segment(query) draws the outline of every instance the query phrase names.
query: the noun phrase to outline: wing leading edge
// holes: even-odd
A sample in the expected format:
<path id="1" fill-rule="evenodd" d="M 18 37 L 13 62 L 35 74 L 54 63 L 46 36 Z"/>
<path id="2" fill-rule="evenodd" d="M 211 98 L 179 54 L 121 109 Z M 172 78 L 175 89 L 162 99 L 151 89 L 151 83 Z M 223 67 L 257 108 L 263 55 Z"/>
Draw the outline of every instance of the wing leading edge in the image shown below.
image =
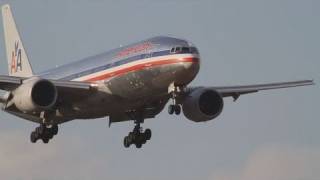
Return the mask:
<path id="1" fill-rule="evenodd" d="M 49 81 L 55 85 L 60 95 L 62 95 L 64 98 L 69 99 L 74 97 L 81 98 L 85 97 L 91 94 L 97 90 L 98 86 L 98 85 L 94 83 L 84 82 L 71 81 L 53 80 L 47 80 Z M 16 77 L 14 76 L 0 75 L 0 89 L 9 92 L 14 90 L 24 83 L 24 81 L 30 80 L 28 79 L 30 78 Z M 4 102 L 5 101 L 5 97 L 0 98 L 0 102 Z"/>
<path id="2" fill-rule="evenodd" d="M 23 83 L 24 78 L 20 77 L 10 76 L 4 75 L 0 75 L 0 88 L 1 90 L 10 91 L 17 88 L 19 86 Z"/>
<path id="3" fill-rule="evenodd" d="M 281 82 L 277 83 L 259 84 L 252 85 L 232 86 L 228 86 L 214 87 L 210 87 L 220 93 L 223 97 L 233 97 L 235 102 L 238 99 L 240 95 L 258 92 L 258 91 L 265 90 L 277 89 L 294 87 L 303 86 L 313 85 L 316 84 L 312 81 L 314 80 L 301 80 L 301 81 Z"/>
<path id="4" fill-rule="evenodd" d="M 76 89 L 87 90 L 91 90 L 96 88 L 97 84 L 93 83 L 86 82 L 70 81 L 57 80 L 53 80 L 47 79 L 51 82 L 58 88 L 65 88 Z M 24 80 L 28 80 L 29 78 L 18 77 L 14 76 L 0 75 L 0 89 L 3 90 L 7 91 L 11 91 L 15 89 L 22 84 L 23 84 Z"/>

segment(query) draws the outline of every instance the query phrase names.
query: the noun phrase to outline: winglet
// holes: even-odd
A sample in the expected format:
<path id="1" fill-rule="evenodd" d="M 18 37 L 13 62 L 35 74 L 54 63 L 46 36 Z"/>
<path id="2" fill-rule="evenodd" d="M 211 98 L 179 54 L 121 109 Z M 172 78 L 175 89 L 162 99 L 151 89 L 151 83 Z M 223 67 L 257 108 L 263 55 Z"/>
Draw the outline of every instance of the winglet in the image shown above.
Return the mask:
<path id="1" fill-rule="evenodd" d="M 31 66 L 28 59 L 27 54 L 22 43 L 21 39 L 14 20 L 9 4 L 6 4 L 2 6 L 2 12 L 3 24 L 5 41 L 8 66 L 9 75 L 12 76 L 25 77 L 29 77 L 33 75 L 32 67 Z"/>

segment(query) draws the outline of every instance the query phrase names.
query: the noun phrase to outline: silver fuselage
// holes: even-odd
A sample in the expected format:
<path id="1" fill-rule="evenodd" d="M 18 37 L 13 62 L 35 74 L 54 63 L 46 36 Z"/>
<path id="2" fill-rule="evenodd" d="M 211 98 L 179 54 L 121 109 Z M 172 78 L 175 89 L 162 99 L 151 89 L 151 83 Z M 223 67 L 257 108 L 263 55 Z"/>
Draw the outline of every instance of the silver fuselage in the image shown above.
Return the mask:
<path id="1" fill-rule="evenodd" d="M 55 120 L 63 122 L 74 119 L 89 119 L 110 116 L 115 122 L 120 121 L 129 120 L 128 117 L 122 117 L 124 112 L 127 112 L 141 108 L 150 109 L 149 115 L 144 115 L 147 117 L 153 117 L 160 112 L 169 99 L 168 90 L 170 84 L 186 85 L 192 81 L 196 76 L 199 70 L 200 64 L 200 58 L 197 49 L 190 43 L 184 40 L 168 37 L 155 37 L 150 39 L 112 50 L 108 52 L 94 56 L 53 69 L 40 73 L 38 76 L 45 79 L 80 81 L 94 82 L 99 84 L 99 91 L 84 99 L 80 99 L 70 106 L 62 107 L 62 115 Z"/>

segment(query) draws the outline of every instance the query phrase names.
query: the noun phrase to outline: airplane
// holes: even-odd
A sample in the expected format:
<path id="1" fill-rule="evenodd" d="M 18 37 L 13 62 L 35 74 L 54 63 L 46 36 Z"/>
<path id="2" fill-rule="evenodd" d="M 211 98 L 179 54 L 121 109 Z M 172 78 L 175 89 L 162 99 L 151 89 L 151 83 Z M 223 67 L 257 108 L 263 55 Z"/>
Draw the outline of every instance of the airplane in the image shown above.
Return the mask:
<path id="1" fill-rule="evenodd" d="M 0 99 L 2 110 L 13 115 L 40 124 L 30 135 L 30 142 L 35 143 L 40 140 L 47 144 L 58 132 L 58 126 L 71 120 L 82 119 L 86 120 L 107 117 L 109 118 L 109 124 L 118 122 L 133 121 L 135 125 L 134 129 L 124 138 L 123 143 L 126 148 L 134 144 L 137 149 L 151 139 L 152 134 L 150 129 L 143 129 L 141 125 L 145 119 L 155 118 L 168 104 L 168 113 L 178 115 L 182 112 L 186 118 L 194 122 L 204 122 L 212 120 L 218 117 L 224 108 L 224 98 L 231 97 L 236 101 L 240 95 L 259 92 L 257 91 L 301 86 L 314 85 L 313 80 L 308 80 L 263 84 L 235 86 L 189 86 L 190 82 L 196 77 L 200 69 L 200 54 L 195 45 L 186 40 L 165 36 L 159 36 L 151 38 L 77 61 L 38 73 L 34 73 L 19 34 L 9 5 L 2 5 L 2 12 L 5 42 L 8 65 L 8 75 L 0 75 L 0 89 L 6 92 Z"/>

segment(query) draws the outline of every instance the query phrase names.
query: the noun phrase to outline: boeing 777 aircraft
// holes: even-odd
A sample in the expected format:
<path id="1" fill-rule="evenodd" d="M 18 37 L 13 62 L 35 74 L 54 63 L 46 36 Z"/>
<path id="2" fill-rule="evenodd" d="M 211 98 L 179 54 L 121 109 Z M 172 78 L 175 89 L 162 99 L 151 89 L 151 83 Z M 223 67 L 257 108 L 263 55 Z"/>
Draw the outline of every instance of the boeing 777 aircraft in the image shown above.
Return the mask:
<path id="1" fill-rule="evenodd" d="M 139 148 L 151 138 L 151 129 L 144 130 L 141 126 L 145 119 L 153 118 L 163 110 L 165 106 L 169 101 L 168 113 L 178 115 L 182 112 L 187 119 L 196 122 L 210 121 L 219 116 L 223 109 L 225 97 L 232 97 L 235 101 L 241 95 L 265 90 L 310 85 L 314 84 L 312 80 L 308 80 L 278 83 L 222 87 L 217 86 L 207 87 L 203 86 L 193 87 L 187 86 L 196 76 L 200 67 L 200 56 L 196 47 L 188 41 L 171 37 L 160 36 L 152 38 L 74 62 L 39 73 L 34 73 L 16 27 L 9 5 L 2 5 L 3 24 L 9 75 L 0 75 L 0 89 L 7 91 L 0 99 L 4 111 L 27 120 L 40 124 L 30 135 L 30 139 L 33 144 L 40 139 L 47 144 L 58 132 L 58 125 L 76 119 L 91 119 L 109 117 L 109 124 L 117 122 L 134 121 L 135 127 L 124 139 L 124 144 L 126 148 L 133 144 Z"/>

